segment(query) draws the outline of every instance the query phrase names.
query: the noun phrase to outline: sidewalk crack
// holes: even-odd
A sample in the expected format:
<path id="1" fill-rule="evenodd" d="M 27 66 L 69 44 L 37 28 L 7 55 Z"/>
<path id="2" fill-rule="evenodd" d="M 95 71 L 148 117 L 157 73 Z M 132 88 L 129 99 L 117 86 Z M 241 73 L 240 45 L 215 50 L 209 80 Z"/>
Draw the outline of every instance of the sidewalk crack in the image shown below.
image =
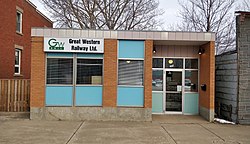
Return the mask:
<path id="1" fill-rule="evenodd" d="M 214 132 L 202 125 L 198 123 L 197 124 L 199 125 L 214 135 L 220 139 L 224 142 L 225 142 L 225 139 L 224 139 L 220 136 Z"/>
<path id="2" fill-rule="evenodd" d="M 82 121 L 74 132 L 70 137 L 66 143 L 67 144 L 69 143 L 76 134 L 80 128 L 81 128 L 85 121 Z"/>
<path id="3" fill-rule="evenodd" d="M 171 138 L 175 143 L 176 144 L 178 143 L 176 141 L 171 134 L 167 131 L 165 127 L 161 125 L 161 127 Z"/>

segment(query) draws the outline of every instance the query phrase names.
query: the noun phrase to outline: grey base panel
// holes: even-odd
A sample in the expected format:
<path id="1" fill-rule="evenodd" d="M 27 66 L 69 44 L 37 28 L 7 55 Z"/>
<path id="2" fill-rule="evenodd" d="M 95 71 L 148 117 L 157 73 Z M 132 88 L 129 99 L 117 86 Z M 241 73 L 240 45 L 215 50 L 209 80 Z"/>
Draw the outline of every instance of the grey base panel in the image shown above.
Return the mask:
<path id="1" fill-rule="evenodd" d="M 53 107 L 33 108 L 31 106 L 30 113 L 30 119 L 35 120 L 91 120 L 112 121 L 152 121 L 152 109 L 150 108 L 113 108 L 93 107 Z"/>
<path id="2" fill-rule="evenodd" d="M 199 109 L 200 116 L 201 116 L 210 122 L 213 122 L 214 120 L 214 110 L 212 109 L 208 109 L 204 107 L 200 106 Z"/>

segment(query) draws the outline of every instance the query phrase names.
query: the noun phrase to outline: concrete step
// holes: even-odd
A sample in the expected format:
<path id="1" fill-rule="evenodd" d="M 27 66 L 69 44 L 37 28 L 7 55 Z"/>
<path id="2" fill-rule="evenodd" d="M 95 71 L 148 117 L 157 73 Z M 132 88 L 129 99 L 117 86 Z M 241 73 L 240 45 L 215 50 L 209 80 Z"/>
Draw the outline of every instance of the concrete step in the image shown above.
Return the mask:
<path id="1" fill-rule="evenodd" d="M 30 112 L 0 112 L 0 120 L 14 120 L 17 119 L 15 120 L 25 119 L 29 119 L 30 117 Z"/>

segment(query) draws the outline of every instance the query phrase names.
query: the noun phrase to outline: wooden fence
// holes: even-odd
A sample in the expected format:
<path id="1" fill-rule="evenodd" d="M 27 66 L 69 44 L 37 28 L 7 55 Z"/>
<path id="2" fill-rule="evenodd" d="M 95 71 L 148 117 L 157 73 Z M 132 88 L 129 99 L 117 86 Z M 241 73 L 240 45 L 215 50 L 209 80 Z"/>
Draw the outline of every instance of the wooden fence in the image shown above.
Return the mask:
<path id="1" fill-rule="evenodd" d="M 3 112 L 25 112 L 29 111 L 30 93 L 30 80 L 24 79 L 16 80 L 18 79 L 12 80 L 13 79 L 4 80 L 0 79 L 0 111 Z"/>

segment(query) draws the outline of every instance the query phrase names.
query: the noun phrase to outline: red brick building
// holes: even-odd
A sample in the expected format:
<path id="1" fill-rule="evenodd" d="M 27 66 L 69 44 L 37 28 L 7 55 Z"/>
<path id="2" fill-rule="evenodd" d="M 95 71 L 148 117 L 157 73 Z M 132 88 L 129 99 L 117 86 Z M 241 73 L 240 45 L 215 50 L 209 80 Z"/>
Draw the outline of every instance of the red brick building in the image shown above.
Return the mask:
<path id="1" fill-rule="evenodd" d="M 31 77 L 30 102 L 30 119 L 47 120 L 114 120 L 137 121 L 152 121 L 152 114 L 169 114 L 200 115 L 209 121 L 214 121 L 214 78 L 215 74 L 214 53 L 214 49 L 215 33 L 181 32 L 151 31 L 122 31 L 100 30 L 61 29 L 41 28 L 32 28 Z"/>
<path id="2" fill-rule="evenodd" d="M 0 79 L 30 79 L 31 55 L 31 27 L 52 27 L 53 23 L 35 8 L 37 7 L 28 0 L 0 0 L 0 14 L 1 12 L 0 19 Z"/>

